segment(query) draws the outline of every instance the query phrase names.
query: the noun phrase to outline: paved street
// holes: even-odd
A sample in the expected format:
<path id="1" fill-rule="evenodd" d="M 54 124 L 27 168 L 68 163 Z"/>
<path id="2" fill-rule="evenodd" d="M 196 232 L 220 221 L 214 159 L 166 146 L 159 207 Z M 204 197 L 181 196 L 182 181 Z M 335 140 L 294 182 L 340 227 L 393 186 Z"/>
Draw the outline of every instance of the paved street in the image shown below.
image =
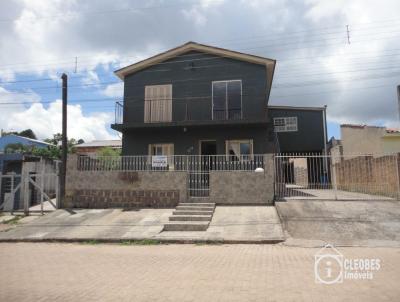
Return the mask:
<path id="1" fill-rule="evenodd" d="M 143 246 L 97 245 L 48 243 L 0 243 L 0 250 L 0 301 L 209 301 L 388 301 L 396 301 L 400 295 L 400 288 L 398 282 L 400 275 L 400 249 L 392 248 L 340 248 L 340 252 L 347 258 L 381 258 L 381 269 L 374 273 L 373 280 L 346 280 L 341 284 L 328 285 L 316 284 L 314 280 L 314 255 L 319 249 L 309 248 L 289 247 L 281 245 L 161 245 Z"/>

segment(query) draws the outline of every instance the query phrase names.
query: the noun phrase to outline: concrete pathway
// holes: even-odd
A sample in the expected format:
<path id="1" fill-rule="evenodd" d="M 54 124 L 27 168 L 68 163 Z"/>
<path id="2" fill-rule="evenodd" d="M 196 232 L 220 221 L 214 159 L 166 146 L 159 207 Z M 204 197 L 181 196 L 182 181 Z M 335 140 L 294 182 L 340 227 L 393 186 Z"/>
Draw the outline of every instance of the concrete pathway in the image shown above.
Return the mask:
<path id="1" fill-rule="evenodd" d="M 381 269 L 375 272 L 372 280 L 344 280 L 343 283 L 328 285 L 315 282 L 314 267 L 314 256 L 319 249 L 291 247 L 278 245 L 178 245 L 136 246 L 45 243 L 0 243 L 0 250 L 0 301 L 42 301 L 61 302 L 122 301 L 208 301 L 232 302 L 239 301 L 297 301 L 398 301 L 400 296 L 399 280 L 400 276 L 400 249 L 388 248 L 338 248 L 347 259 L 380 259 Z"/>
<path id="2" fill-rule="evenodd" d="M 396 201 L 385 201 L 381 200 L 377 201 L 335 201 L 292 200 L 285 202 L 277 202 L 276 207 L 282 221 L 284 229 L 288 238 L 285 244 L 305 246 L 320 246 L 326 243 L 349 246 L 400 246 L 400 202 Z"/>
<path id="3" fill-rule="evenodd" d="M 187 242 L 196 241 L 253 242 L 281 242 L 284 238 L 278 215 L 274 207 L 263 206 L 223 207 L 218 206 L 207 231 L 189 232 L 163 232 L 164 225 L 172 214 L 173 209 L 146 209 L 126 211 L 120 209 L 64 210 L 59 210 L 33 220 L 28 223 L 24 223 L 6 232 L 0 232 L 0 241 L 30 240 L 39 241 L 61 240 L 70 241 L 85 241 L 89 240 L 110 241 L 135 240 L 150 239 L 168 241 L 183 241 Z"/>
<path id="4" fill-rule="evenodd" d="M 292 189 L 292 196 L 285 197 L 286 200 L 336 200 L 334 199 L 341 200 L 395 200 L 395 199 L 387 196 L 375 195 L 363 193 L 353 192 L 340 190 L 326 189 L 303 189 L 298 186 L 290 186 L 292 187 L 286 186 Z"/>

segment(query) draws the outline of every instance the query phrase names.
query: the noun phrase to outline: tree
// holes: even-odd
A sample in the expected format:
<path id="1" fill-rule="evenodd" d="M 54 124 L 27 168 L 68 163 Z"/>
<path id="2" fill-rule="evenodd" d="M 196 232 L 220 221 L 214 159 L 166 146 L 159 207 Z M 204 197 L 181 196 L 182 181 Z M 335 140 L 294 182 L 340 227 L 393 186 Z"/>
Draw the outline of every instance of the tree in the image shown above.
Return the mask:
<path id="1" fill-rule="evenodd" d="M 100 149 L 95 153 L 99 156 L 120 156 L 121 154 L 121 150 L 119 149 L 114 149 L 110 147 L 104 147 Z"/>
<path id="2" fill-rule="evenodd" d="M 26 129 L 24 130 L 19 132 L 15 131 L 8 132 L 2 131 L 2 136 L 12 135 L 16 135 L 32 139 L 37 139 L 36 135 L 35 134 L 32 129 Z"/>
<path id="3" fill-rule="evenodd" d="M 24 145 L 20 143 L 10 143 L 5 146 L 4 151 L 5 154 L 20 153 L 25 153 L 29 152 L 29 147 Z"/>
<path id="4" fill-rule="evenodd" d="M 18 133 L 18 135 L 24 137 L 32 139 L 37 139 L 37 138 L 34 132 L 30 129 L 25 129 L 27 130 L 24 130 Z"/>

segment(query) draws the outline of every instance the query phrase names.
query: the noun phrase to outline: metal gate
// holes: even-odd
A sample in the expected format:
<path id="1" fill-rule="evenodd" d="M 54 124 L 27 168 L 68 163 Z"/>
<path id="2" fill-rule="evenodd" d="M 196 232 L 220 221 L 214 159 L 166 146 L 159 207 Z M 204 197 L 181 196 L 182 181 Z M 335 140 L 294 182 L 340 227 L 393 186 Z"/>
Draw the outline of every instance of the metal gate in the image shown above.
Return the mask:
<path id="1" fill-rule="evenodd" d="M 42 213 L 48 210 L 52 210 L 57 208 L 58 192 L 58 184 L 59 182 L 57 173 L 46 173 L 43 171 L 40 173 L 28 173 L 18 174 L 12 173 L 4 175 L 0 175 L 0 211 L 8 212 L 23 211 L 27 214 L 30 212 L 36 212 L 38 211 Z"/>
<path id="2" fill-rule="evenodd" d="M 277 154 L 275 157 L 275 194 L 278 200 L 287 199 L 355 200 L 367 200 L 396 199 L 400 199 L 399 158 L 398 154 L 388 155 L 354 155 L 332 154 L 328 155 L 318 154 Z"/>
<path id="3" fill-rule="evenodd" d="M 188 159 L 188 171 L 189 175 L 188 184 L 189 197 L 208 197 L 210 188 L 209 186 L 210 174 L 210 169 L 212 166 L 213 156 L 190 156 Z"/>

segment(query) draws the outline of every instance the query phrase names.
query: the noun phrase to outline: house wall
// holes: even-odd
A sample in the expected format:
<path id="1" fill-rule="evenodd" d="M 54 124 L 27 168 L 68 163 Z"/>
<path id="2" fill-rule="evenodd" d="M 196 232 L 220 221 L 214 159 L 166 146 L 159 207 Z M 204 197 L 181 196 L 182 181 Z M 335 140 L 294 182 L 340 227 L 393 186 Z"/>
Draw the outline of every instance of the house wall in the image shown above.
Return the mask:
<path id="1" fill-rule="evenodd" d="M 397 133 L 393 135 L 388 134 L 381 138 L 383 146 L 383 153 L 386 154 L 400 153 L 400 134 Z"/>
<path id="2" fill-rule="evenodd" d="M 383 149 L 383 143 L 381 137 L 385 135 L 386 131 L 384 127 L 365 126 L 351 126 L 341 125 L 341 140 L 343 148 L 343 154 L 356 154 L 376 154 L 382 154 L 384 150 Z"/>
<path id="3" fill-rule="evenodd" d="M 265 166 L 265 172 L 243 171 L 210 171 L 210 200 L 219 204 L 272 204 L 274 199 L 274 170 L 273 155 L 266 155 L 264 160 Z"/>
<path id="4" fill-rule="evenodd" d="M 149 207 L 164 208 L 175 207 L 178 203 L 186 200 L 187 172 L 150 172 L 146 171 L 134 172 L 102 171 L 79 171 L 77 168 L 77 155 L 70 155 L 68 159 L 66 181 L 66 198 L 62 208 L 111 208 L 115 207 L 128 208 L 138 208 Z"/>
<path id="5" fill-rule="evenodd" d="M 214 126 L 190 127 L 178 127 L 162 129 L 156 128 L 149 128 L 137 130 L 131 130 L 123 134 L 123 142 L 122 155 L 148 155 L 148 145 L 156 143 L 174 143 L 174 151 L 176 155 L 199 154 L 199 140 L 216 140 L 217 144 L 217 154 L 225 154 L 225 141 L 231 139 L 253 139 L 253 152 L 256 154 L 261 154 L 273 152 L 274 148 L 273 133 L 271 128 L 265 126 L 242 126 L 218 127 Z"/>
<path id="6" fill-rule="evenodd" d="M 166 61 L 161 64 L 154 65 L 125 77 L 124 84 L 124 124 L 144 122 L 144 108 L 145 86 L 150 85 L 172 84 L 173 110 L 172 121 L 183 121 L 185 116 L 187 103 L 189 113 L 192 120 L 212 120 L 212 81 L 231 80 L 242 79 L 242 110 L 244 119 L 260 119 L 265 118 L 265 111 L 267 103 L 266 70 L 265 66 L 228 58 L 221 57 L 196 51 L 192 51 Z M 184 100 L 188 98 L 196 98 L 189 101 Z"/>
<path id="7" fill-rule="evenodd" d="M 278 117 L 297 117 L 298 125 L 298 131 L 292 132 L 276 132 L 280 148 L 280 152 L 284 153 L 315 152 L 322 152 L 325 146 L 324 123 L 323 110 L 302 110 L 293 108 L 289 109 L 282 109 L 268 108 L 268 114 L 273 124 L 273 118 Z"/>

